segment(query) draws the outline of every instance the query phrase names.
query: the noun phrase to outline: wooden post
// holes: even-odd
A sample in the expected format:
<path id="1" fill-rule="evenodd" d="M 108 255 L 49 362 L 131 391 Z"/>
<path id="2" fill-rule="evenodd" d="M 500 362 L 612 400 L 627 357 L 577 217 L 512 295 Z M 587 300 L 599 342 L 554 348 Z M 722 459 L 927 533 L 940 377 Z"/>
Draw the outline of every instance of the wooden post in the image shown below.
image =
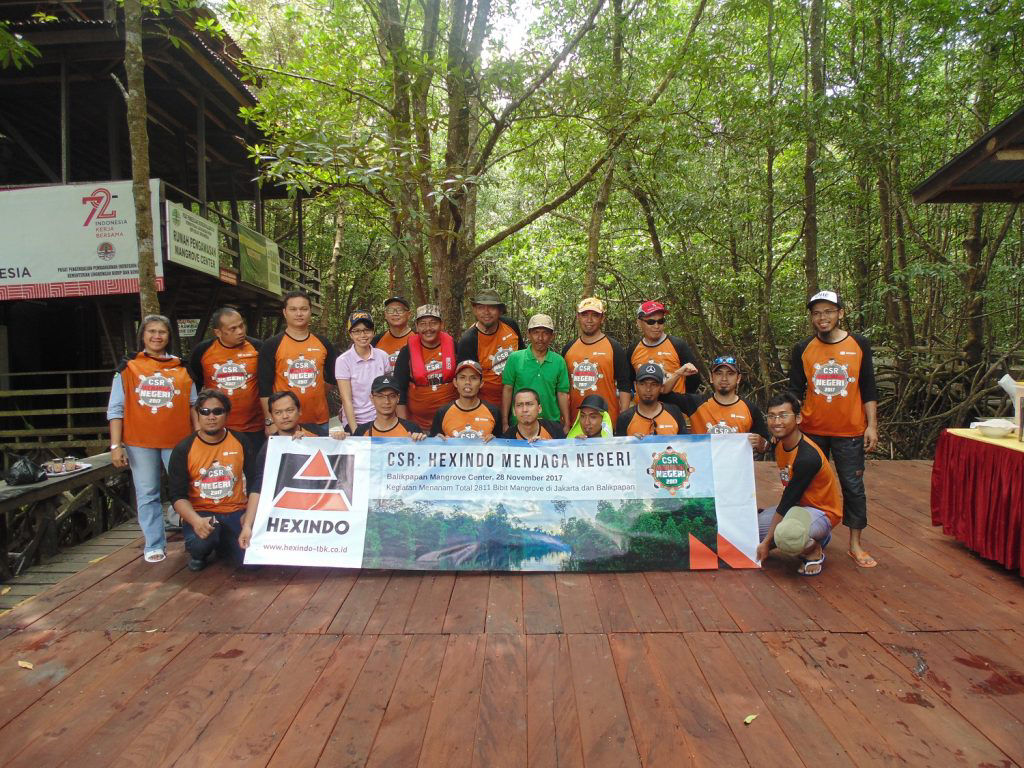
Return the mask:
<path id="1" fill-rule="evenodd" d="M 264 210 L 261 192 L 261 187 L 258 179 L 254 184 L 254 195 L 255 217 L 256 228 L 262 235 L 264 232 Z"/>
<path id="2" fill-rule="evenodd" d="M 201 90 L 198 95 L 196 122 L 197 166 L 197 182 L 198 192 L 197 196 L 200 202 L 200 214 L 206 217 L 208 208 L 207 189 L 206 146 L 205 113 L 205 95 Z"/>
<path id="3" fill-rule="evenodd" d="M 68 184 L 70 180 L 70 126 L 69 103 L 69 80 L 68 65 L 66 60 L 62 60 L 60 64 L 60 122 L 61 180 L 63 184 Z"/>
<path id="4" fill-rule="evenodd" d="M 122 179 L 122 171 L 120 149 L 120 124 L 124 117 L 120 109 L 121 100 L 116 93 L 112 93 L 110 99 L 107 112 L 107 122 L 108 154 L 110 178 L 116 180 Z"/>

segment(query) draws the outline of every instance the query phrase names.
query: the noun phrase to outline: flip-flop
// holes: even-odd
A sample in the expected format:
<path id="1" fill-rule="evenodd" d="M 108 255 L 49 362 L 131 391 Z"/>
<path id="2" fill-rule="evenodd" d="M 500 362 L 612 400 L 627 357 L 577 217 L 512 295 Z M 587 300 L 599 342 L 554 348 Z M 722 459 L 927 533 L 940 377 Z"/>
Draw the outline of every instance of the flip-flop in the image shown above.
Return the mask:
<path id="1" fill-rule="evenodd" d="M 798 568 L 798 573 L 803 576 L 812 577 L 819 575 L 823 569 L 823 564 L 826 558 L 825 553 L 822 552 L 821 557 L 813 560 L 804 560 Z M 812 573 L 807 572 L 806 569 L 809 566 L 818 566 L 818 570 Z"/>
<path id="2" fill-rule="evenodd" d="M 165 551 L 161 550 L 152 550 L 144 553 L 144 560 L 149 563 L 159 563 L 166 559 Z"/>
<path id="3" fill-rule="evenodd" d="M 860 555 L 848 550 L 847 554 L 856 562 L 859 567 L 864 568 L 871 568 L 876 567 L 878 563 L 869 553 L 865 552 Z"/>

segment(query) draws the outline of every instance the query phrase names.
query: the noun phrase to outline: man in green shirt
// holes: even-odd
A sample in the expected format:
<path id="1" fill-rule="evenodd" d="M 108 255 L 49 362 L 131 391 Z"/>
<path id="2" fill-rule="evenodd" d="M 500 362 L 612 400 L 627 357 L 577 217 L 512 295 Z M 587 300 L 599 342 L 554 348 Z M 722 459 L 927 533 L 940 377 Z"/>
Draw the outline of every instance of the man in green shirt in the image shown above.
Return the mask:
<path id="1" fill-rule="evenodd" d="M 502 374 L 503 390 L 502 400 L 503 432 L 516 423 L 514 415 L 509 416 L 514 393 L 523 388 L 530 388 L 538 393 L 541 407 L 541 418 L 560 422 L 566 432 L 569 427 L 569 379 L 567 366 L 563 357 L 550 349 L 554 334 L 554 323 L 548 315 L 536 314 L 529 319 L 527 330 L 530 346 L 525 349 L 514 352 L 508 357 Z"/>

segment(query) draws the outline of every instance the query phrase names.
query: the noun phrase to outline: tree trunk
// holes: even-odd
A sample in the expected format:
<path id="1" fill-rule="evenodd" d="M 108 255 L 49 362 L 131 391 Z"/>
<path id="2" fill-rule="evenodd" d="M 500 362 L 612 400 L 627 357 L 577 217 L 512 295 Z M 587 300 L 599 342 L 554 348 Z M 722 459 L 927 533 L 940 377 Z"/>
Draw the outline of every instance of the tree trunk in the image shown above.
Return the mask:
<path id="1" fill-rule="evenodd" d="M 127 85 L 127 118 L 132 166 L 132 186 L 135 209 L 138 248 L 140 308 L 142 316 L 150 314 L 161 314 L 156 279 L 154 241 L 151 213 L 151 198 L 149 184 L 149 155 L 147 117 L 147 102 L 144 80 L 145 63 L 143 53 L 141 0 L 125 0 L 125 66 Z"/>
<path id="2" fill-rule="evenodd" d="M 345 218 L 342 204 L 339 199 L 335 211 L 335 233 L 326 283 L 326 294 L 323 313 L 321 314 L 319 326 L 322 332 L 328 330 L 330 318 L 339 317 L 339 302 L 340 263 L 343 247 L 345 224 Z"/>
<path id="3" fill-rule="evenodd" d="M 808 66 L 810 70 L 810 85 L 806 100 L 806 146 L 804 172 L 804 269 L 808 298 L 819 291 L 818 260 L 818 228 L 816 182 L 816 165 L 818 157 L 818 134 L 821 113 L 825 98 L 824 69 L 822 50 L 822 0 L 810 0 L 810 25 L 808 47 Z"/>
<path id="4" fill-rule="evenodd" d="M 893 213 L 890 197 L 889 183 L 884 169 L 880 168 L 878 172 L 877 186 L 880 206 L 879 213 L 882 252 L 881 267 L 882 296 L 886 320 L 895 343 L 901 350 L 905 350 L 904 340 L 900 331 L 901 327 L 899 309 L 895 294 L 896 292 L 894 272 L 894 250 L 892 230 Z"/>

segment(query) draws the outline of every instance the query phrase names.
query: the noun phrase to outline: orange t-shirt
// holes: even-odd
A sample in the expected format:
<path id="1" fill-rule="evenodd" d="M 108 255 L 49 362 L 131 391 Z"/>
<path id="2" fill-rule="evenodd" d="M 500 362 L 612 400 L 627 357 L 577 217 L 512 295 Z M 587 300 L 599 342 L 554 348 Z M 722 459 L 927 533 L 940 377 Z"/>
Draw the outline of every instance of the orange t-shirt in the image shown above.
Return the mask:
<path id="1" fill-rule="evenodd" d="M 409 417 L 424 431 L 428 434 L 436 412 L 456 399 L 457 395 L 453 381 L 443 382 L 443 350 L 440 344 L 434 348 L 423 347 L 422 351 L 424 364 L 427 374 L 427 386 L 418 386 L 410 375 L 409 352 L 408 345 L 402 349 L 396 362 L 395 380 L 400 389 L 400 403 L 407 405 Z"/>
<path id="2" fill-rule="evenodd" d="M 120 373 L 125 395 L 125 404 L 122 439 L 125 444 L 134 447 L 165 449 L 172 448 L 192 431 L 190 412 L 190 398 L 193 380 L 179 358 L 172 356 L 163 359 L 153 358 L 140 351 L 135 358 L 129 361 Z"/>
<path id="3" fill-rule="evenodd" d="M 385 352 L 388 356 L 388 364 L 386 373 L 393 372 L 399 352 L 408 344 L 409 338 L 412 334 L 411 330 L 403 336 L 399 337 L 395 337 L 389 329 L 379 336 L 374 342 L 375 347 Z"/>
<path id="4" fill-rule="evenodd" d="M 464 410 L 456 401 L 436 412 L 429 435 L 443 435 L 447 437 L 468 439 L 481 438 L 487 434 L 500 436 L 501 418 L 499 410 L 488 403 L 481 401 L 475 408 Z"/>
<path id="5" fill-rule="evenodd" d="M 618 391 L 630 392 L 629 363 L 621 346 L 608 336 L 603 336 L 598 341 L 588 343 L 578 339 L 566 346 L 562 353 L 568 369 L 570 378 L 569 409 L 570 423 L 575 421 L 581 402 L 588 394 L 600 394 L 607 402 L 609 416 L 614 424 L 619 414 Z"/>
<path id="6" fill-rule="evenodd" d="M 833 470 L 818 446 L 803 434 L 795 449 L 787 451 L 781 442 L 776 445 L 775 454 L 784 491 L 776 511 L 783 515 L 793 506 L 813 507 L 824 512 L 834 528 L 842 521 L 842 503 L 838 481 Z"/>
<path id="7" fill-rule="evenodd" d="M 246 506 L 249 486 L 253 481 L 254 460 L 246 456 L 244 445 L 230 429 L 219 442 L 211 444 L 205 442 L 195 433 L 178 444 L 172 453 L 168 467 L 169 489 L 172 502 L 187 498 L 195 511 L 222 514 L 232 513 Z"/>
<path id="8" fill-rule="evenodd" d="M 483 381 L 479 396 L 483 400 L 500 408 L 502 403 L 502 394 L 503 390 L 502 373 L 509 355 L 520 348 L 520 334 L 506 322 L 500 321 L 492 334 L 486 334 L 473 325 L 460 341 L 459 359 L 474 359 L 479 362 L 483 371 Z M 465 350 L 463 340 L 472 343 L 473 336 L 476 340 L 476 350 Z"/>
<path id="9" fill-rule="evenodd" d="M 565 435 L 561 425 L 556 422 L 548 420 L 538 419 L 539 429 L 538 440 L 564 439 Z M 520 424 L 509 427 L 503 435 L 504 439 L 524 440 L 528 440 L 520 431 Z"/>
<path id="10" fill-rule="evenodd" d="M 640 414 L 635 406 L 622 413 L 616 421 L 615 436 L 644 437 L 654 435 L 669 435 L 686 434 L 687 430 L 682 412 L 675 406 L 671 404 L 663 403 L 660 411 L 652 418 L 648 418 Z"/>
<path id="11" fill-rule="evenodd" d="M 324 424 L 331 417 L 328 411 L 325 374 L 328 355 L 328 350 L 316 335 L 311 333 L 305 340 L 297 341 L 285 332 L 275 352 L 273 392 L 290 390 L 296 394 L 300 401 L 302 422 Z"/>
<path id="12" fill-rule="evenodd" d="M 871 348 L 866 339 L 849 333 L 842 340 L 833 343 L 823 342 L 817 335 L 794 347 L 791 360 L 790 387 L 803 401 L 801 431 L 813 435 L 844 437 L 863 436 L 867 425 L 863 403 L 877 400 Z"/>
<path id="13" fill-rule="evenodd" d="M 700 396 L 686 395 L 687 406 L 683 409 L 689 412 L 691 430 L 693 434 L 712 434 L 751 433 L 759 435 L 767 440 L 769 436 L 763 415 L 759 409 L 742 397 L 731 405 L 725 405 L 717 401 L 712 394 Z"/>
<path id="14" fill-rule="evenodd" d="M 239 346 L 231 348 L 225 346 L 215 338 L 202 353 L 199 361 L 203 382 L 229 396 L 231 400 L 231 410 L 228 415 L 226 425 L 230 429 L 245 432 L 263 431 L 264 419 L 259 397 L 257 374 L 258 349 L 246 339 Z"/>
<path id="15" fill-rule="evenodd" d="M 637 368 L 644 364 L 651 363 L 658 365 L 664 373 L 666 378 L 687 362 L 697 363 L 685 342 L 667 335 L 656 345 L 648 346 L 642 339 L 635 344 L 631 353 L 630 362 L 634 377 Z M 690 377 L 680 377 L 673 386 L 671 391 L 681 394 L 687 392 L 687 382 L 692 381 L 689 391 L 695 391 L 699 383 L 699 377 L 695 375 Z M 679 349 L 683 350 L 682 356 Z"/>

